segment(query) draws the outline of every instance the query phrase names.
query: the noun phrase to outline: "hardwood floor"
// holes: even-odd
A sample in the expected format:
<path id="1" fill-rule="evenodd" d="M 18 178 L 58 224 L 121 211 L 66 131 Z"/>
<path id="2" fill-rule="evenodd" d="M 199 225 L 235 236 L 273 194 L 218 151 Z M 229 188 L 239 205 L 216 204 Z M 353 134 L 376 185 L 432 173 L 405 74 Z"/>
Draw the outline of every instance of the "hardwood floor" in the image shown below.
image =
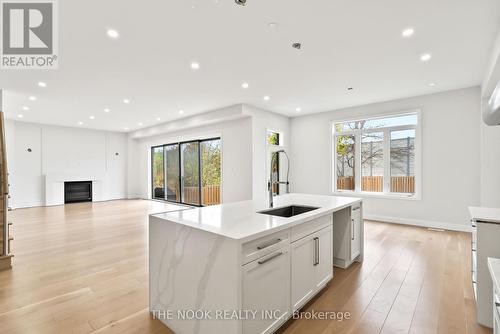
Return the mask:
<path id="1" fill-rule="evenodd" d="M 12 270 L 0 272 L 0 333 L 172 333 L 165 326 L 148 316 L 147 213 L 161 212 L 164 205 L 158 202 L 133 200 L 15 210 L 13 214 L 14 257 Z M 490 329 L 475 324 L 475 311 L 470 278 L 470 235 L 457 232 L 436 232 L 421 228 L 375 222 L 365 222 L 365 261 L 346 270 L 335 269 L 335 278 L 323 292 L 303 310 L 351 312 L 350 320 L 291 320 L 279 333 L 365 333 L 491 333 Z"/>

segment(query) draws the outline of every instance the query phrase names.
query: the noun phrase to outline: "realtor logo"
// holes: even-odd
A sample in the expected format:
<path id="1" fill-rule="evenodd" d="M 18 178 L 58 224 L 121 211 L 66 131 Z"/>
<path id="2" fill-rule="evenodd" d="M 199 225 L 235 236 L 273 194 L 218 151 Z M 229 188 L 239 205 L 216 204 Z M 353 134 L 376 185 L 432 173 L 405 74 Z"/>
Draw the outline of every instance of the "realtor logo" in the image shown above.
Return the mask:
<path id="1" fill-rule="evenodd" d="M 1 67 L 4 69 L 53 69 L 57 68 L 57 29 L 56 4 L 54 0 L 33 0 L 29 2 L 25 2 L 10 0 L 3 0 L 1 3 L 2 34 L 2 42 Z"/>

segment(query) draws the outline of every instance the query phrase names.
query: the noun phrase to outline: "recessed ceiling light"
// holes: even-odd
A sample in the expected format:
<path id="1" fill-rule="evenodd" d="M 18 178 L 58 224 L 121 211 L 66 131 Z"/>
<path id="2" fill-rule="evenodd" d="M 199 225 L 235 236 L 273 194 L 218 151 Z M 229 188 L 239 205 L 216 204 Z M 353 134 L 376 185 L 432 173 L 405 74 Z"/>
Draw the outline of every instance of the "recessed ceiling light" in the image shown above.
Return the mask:
<path id="1" fill-rule="evenodd" d="M 107 31 L 107 35 L 111 38 L 115 39 L 119 37 L 119 32 L 117 30 L 113 29 L 108 29 Z"/>
<path id="2" fill-rule="evenodd" d="M 83 125 L 83 122 L 82 121 L 78 121 L 78 125 Z"/>
<path id="3" fill-rule="evenodd" d="M 125 130 L 126 130 L 130 129 L 127 127 L 122 128 Z"/>
<path id="4" fill-rule="evenodd" d="M 48 85 L 44 82 L 40 81 L 39 83 L 38 81 L 38 86 L 41 87 L 45 87 Z"/>
<path id="5" fill-rule="evenodd" d="M 249 88 L 249 84 L 247 82 L 243 82 L 245 83 L 242 83 L 241 87 L 244 89 L 245 89 Z"/>
<path id="6" fill-rule="evenodd" d="M 30 96 L 29 99 L 31 101 L 36 101 L 37 98 L 34 96 Z"/>
<path id="7" fill-rule="evenodd" d="M 431 87 L 435 87 L 436 85 L 436 83 L 429 83 L 428 86 Z"/>
<path id="8" fill-rule="evenodd" d="M 196 70 L 198 70 L 200 68 L 200 64 L 196 62 L 192 62 L 190 66 L 191 66 L 191 69 Z"/>
<path id="9" fill-rule="evenodd" d="M 179 114 L 183 115 L 182 114 L 185 112 L 183 110 L 179 110 Z"/>
<path id="10" fill-rule="evenodd" d="M 29 107 L 25 106 L 22 107 L 23 110 L 28 111 L 29 109 Z"/>
<path id="11" fill-rule="evenodd" d="M 108 108 L 104 108 L 104 112 L 107 113 L 111 112 L 110 111 L 110 109 Z"/>
<path id="12" fill-rule="evenodd" d="M 420 59 L 422 62 L 426 62 L 430 60 L 432 58 L 431 54 L 427 53 L 426 54 L 422 54 L 420 58 Z"/>
<path id="13" fill-rule="evenodd" d="M 23 115 L 22 114 L 18 114 L 17 117 L 19 118 L 23 118 Z"/>
<path id="14" fill-rule="evenodd" d="M 95 118 L 95 116 L 90 116 L 89 119 L 94 120 Z"/>
<path id="15" fill-rule="evenodd" d="M 143 123 L 141 122 L 138 123 L 139 126 L 143 126 Z"/>
<path id="16" fill-rule="evenodd" d="M 413 35 L 414 33 L 414 29 L 412 28 L 407 28 L 402 31 L 402 36 L 405 37 L 409 37 Z"/>
<path id="17" fill-rule="evenodd" d="M 266 101 L 269 101 L 270 99 L 270 97 L 269 96 L 265 96 L 262 98 Z"/>
<path id="18" fill-rule="evenodd" d="M 271 28 L 276 28 L 277 27 L 277 23 L 275 22 L 271 22 L 267 25 Z"/>
<path id="19" fill-rule="evenodd" d="M 162 119 L 159 117 L 157 117 L 156 120 L 159 121 Z"/>
<path id="20" fill-rule="evenodd" d="M 128 99 L 123 99 L 123 103 L 128 104 L 130 103 L 130 100 Z"/>
<path id="21" fill-rule="evenodd" d="M 296 112 L 301 112 L 301 108 L 299 107 L 297 107 L 296 110 Z"/>

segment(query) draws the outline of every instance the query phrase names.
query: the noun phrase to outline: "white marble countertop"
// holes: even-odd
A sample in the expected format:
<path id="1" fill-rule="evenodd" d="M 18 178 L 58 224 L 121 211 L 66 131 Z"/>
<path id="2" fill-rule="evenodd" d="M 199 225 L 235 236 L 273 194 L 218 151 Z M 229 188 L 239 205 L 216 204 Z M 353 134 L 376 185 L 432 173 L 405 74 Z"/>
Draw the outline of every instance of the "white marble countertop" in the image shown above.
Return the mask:
<path id="1" fill-rule="evenodd" d="M 500 223 L 500 208 L 496 208 L 474 207 L 469 207 L 469 211 L 472 219 L 475 221 L 479 221 L 495 223 Z"/>
<path id="2" fill-rule="evenodd" d="M 274 197 L 274 208 L 292 205 L 302 205 L 319 207 L 319 209 L 288 218 L 273 216 L 257 212 L 270 208 L 259 205 L 253 201 L 244 201 L 172 212 L 154 214 L 150 216 L 188 226 L 244 242 L 258 238 L 302 223 L 309 220 L 337 211 L 361 201 L 360 198 L 333 196 L 310 195 L 304 194 L 286 194 Z"/>
<path id="3" fill-rule="evenodd" d="M 494 258 L 488 258 L 488 267 L 492 278 L 493 284 L 497 292 L 500 292 L 500 259 Z"/>

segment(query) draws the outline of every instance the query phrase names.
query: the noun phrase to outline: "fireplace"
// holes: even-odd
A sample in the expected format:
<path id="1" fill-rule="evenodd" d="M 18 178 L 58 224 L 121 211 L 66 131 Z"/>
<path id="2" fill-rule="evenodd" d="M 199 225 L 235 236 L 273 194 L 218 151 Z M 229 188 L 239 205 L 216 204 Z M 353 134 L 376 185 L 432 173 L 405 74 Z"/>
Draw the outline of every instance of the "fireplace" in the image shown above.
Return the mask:
<path id="1" fill-rule="evenodd" d="M 64 182 L 64 203 L 88 202 L 92 202 L 92 181 L 71 181 L 69 182 Z"/>

